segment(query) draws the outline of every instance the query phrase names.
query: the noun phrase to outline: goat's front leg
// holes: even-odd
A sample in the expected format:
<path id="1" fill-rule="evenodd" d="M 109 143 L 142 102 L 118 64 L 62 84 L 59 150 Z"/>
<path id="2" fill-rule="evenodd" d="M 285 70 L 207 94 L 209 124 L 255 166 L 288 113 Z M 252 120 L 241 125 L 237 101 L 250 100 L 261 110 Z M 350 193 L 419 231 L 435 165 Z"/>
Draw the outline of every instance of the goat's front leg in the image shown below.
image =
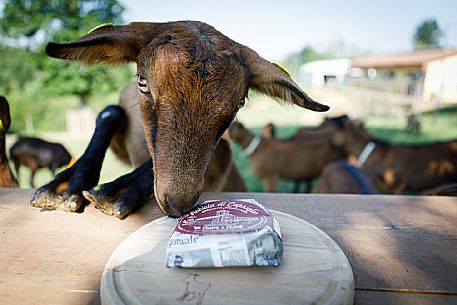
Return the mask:
<path id="1" fill-rule="evenodd" d="M 277 182 L 278 180 L 276 176 L 272 176 L 270 177 L 264 178 L 264 191 L 267 192 L 276 192 Z"/>
<path id="2" fill-rule="evenodd" d="M 34 179 L 36 174 L 36 170 L 38 169 L 35 168 L 31 168 L 30 184 L 32 188 L 35 188 Z"/>
<path id="3" fill-rule="evenodd" d="M 125 113 L 119 106 L 109 106 L 99 113 L 96 122 L 96 128 L 89 144 L 84 153 L 73 166 L 60 173 L 49 183 L 39 188 L 35 193 L 30 203 L 31 206 L 42 208 L 61 209 L 74 212 L 81 210 L 84 206 L 85 200 L 82 195 L 82 191 L 90 189 L 97 185 L 100 176 L 100 172 L 106 151 L 114 134 L 125 123 Z"/>
<path id="4" fill-rule="evenodd" d="M 305 184 L 304 194 L 305 193 L 311 193 L 312 181 L 312 179 L 307 179 L 303 180 Z"/>
<path id="5" fill-rule="evenodd" d="M 397 195 L 401 195 L 404 190 L 405 192 L 405 190 L 407 186 L 408 185 L 404 182 L 401 182 L 395 189 L 395 190 L 394 194 Z"/>
<path id="6" fill-rule="evenodd" d="M 84 191 L 83 194 L 90 202 L 94 203 L 96 208 L 100 209 L 104 213 L 110 215 L 114 215 L 119 218 L 122 219 L 132 213 L 147 202 L 153 194 L 153 173 L 152 169 L 153 165 L 151 158 L 132 172 L 121 177 L 109 183 L 102 185 L 99 190 Z"/>
<path id="7" fill-rule="evenodd" d="M 304 183 L 304 193 L 310 193 L 311 191 L 311 187 L 312 179 L 304 179 L 300 180 L 296 179 L 298 180 L 294 180 L 294 187 L 293 192 L 296 193 L 300 193 L 300 184 L 303 183 Z"/>
<path id="8" fill-rule="evenodd" d="M 300 189 L 300 185 L 302 181 L 297 179 L 298 180 L 294 180 L 294 187 L 293 192 L 295 193 L 299 193 Z"/>

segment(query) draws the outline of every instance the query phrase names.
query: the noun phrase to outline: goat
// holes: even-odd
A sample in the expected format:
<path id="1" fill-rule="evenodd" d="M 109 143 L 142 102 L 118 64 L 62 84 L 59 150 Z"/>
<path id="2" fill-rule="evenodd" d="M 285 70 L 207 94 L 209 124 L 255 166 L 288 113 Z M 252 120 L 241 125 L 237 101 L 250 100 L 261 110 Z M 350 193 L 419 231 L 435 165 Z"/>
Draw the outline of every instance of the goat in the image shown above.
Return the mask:
<path id="1" fill-rule="evenodd" d="M 346 157 L 345 153 L 334 144 L 331 137 L 323 137 L 314 139 L 297 141 L 293 140 L 289 141 L 286 140 L 268 139 L 256 137 L 239 122 L 233 122 L 229 128 L 229 136 L 244 149 L 244 154 L 249 157 L 253 169 L 256 176 L 263 180 L 265 191 L 270 192 L 276 191 L 277 178 L 283 178 L 295 180 L 310 180 L 319 176 L 326 164 Z"/>
<path id="2" fill-rule="evenodd" d="M 406 131 L 409 132 L 413 133 L 417 136 L 420 132 L 421 126 L 421 122 L 418 115 L 416 114 L 411 114 L 407 116 L 407 120 Z"/>
<path id="3" fill-rule="evenodd" d="M 268 140 L 277 138 L 276 137 L 276 128 L 274 124 L 273 123 L 269 123 L 263 127 L 262 130 L 262 137 Z M 298 193 L 299 191 L 300 185 L 302 181 L 298 180 L 294 180 L 294 193 Z M 305 193 L 309 193 L 310 191 L 310 187 L 311 189 L 310 182 L 312 182 L 308 180 L 304 180 L 306 187 Z"/>
<path id="4" fill-rule="evenodd" d="M 8 158 L 6 156 L 6 141 L 5 137 L 6 133 L 9 129 L 11 122 L 10 111 L 8 102 L 4 96 L 0 96 L 0 187 L 13 188 L 18 187 L 18 183 L 12 172 L 8 162 Z"/>
<path id="5" fill-rule="evenodd" d="M 326 118 L 324 122 L 320 126 L 311 128 L 305 127 L 299 128 L 296 134 L 285 140 L 288 141 L 293 141 L 310 140 L 322 138 L 327 138 L 335 144 L 337 143 L 337 138 L 334 136 L 335 132 L 339 130 L 338 124 L 334 121 L 339 119 L 339 117 L 335 118 Z M 276 127 L 272 122 L 263 127 L 262 132 L 262 136 L 266 139 L 271 139 L 275 138 L 276 131 Z M 294 180 L 294 193 L 298 193 L 300 189 L 300 185 L 303 181 L 305 184 L 305 193 L 310 193 L 311 189 L 311 185 L 312 179 L 306 179 L 304 180 Z"/>
<path id="6" fill-rule="evenodd" d="M 320 126 L 308 128 L 309 127 L 303 127 L 297 130 L 297 132 L 293 136 L 288 139 L 293 140 L 299 140 L 303 139 L 306 140 L 311 138 L 326 137 L 331 136 L 337 129 L 333 125 L 331 120 L 330 119 L 328 124 L 325 120 Z"/>
<path id="7" fill-rule="evenodd" d="M 205 176 L 205 191 L 217 191 L 240 192 L 246 192 L 246 187 L 242 178 L 239 172 L 235 166 L 230 146 L 229 141 L 221 138 L 211 159 L 210 160 Z"/>
<path id="8" fill-rule="evenodd" d="M 21 164 L 22 165 L 31 169 L 30 185 L 34 188 L 34 178 L 38 169 L 43 168 L 49 168 L 55 178 L 57 168 L 67 165 L 70 165 L 72 158 L 70 154 L 61 143 L 52 143 L 38 138 L 26 137 L 21 137 L 12 146 L 9 151 L 10 158 L 14 165 L 17 177 L 19 177 L 19 172 Z"/>
<path id="9" fill-rule="evenodd" d="M 329 107 L 315 101 L 299 88 L 284 70 L 259 56 L 255 51 L 232 40 L 205 23 L 193 21 L 178 21 L 163 23 L 137 22 L 122 26 L 107 25 L 99 27 L 74 42 L 63 44 L 49 43 L 46 48 L 47 54 L 53 57 L 79 61 L 88 65 L 100 63 L 117 65 L 135 61 L 137 65 L 137 81 L 135 94 L 124 100 L 121 93 L 120 105 L 107 107 L 98 117 L 94 134 L 85 152 L 72 168 L 57 175 L 55 180 L 37 190 L 30 204 L 39 207 L 57 206 L 70 211 L 79 210 L 83 203 L 82 194 L 97 185 L 104 153 L 110 144 L 123 160 L 147 160 L 127 176 L 116 182 L 125 192 L 111 202 L 116 216 L 123 217 L 141 204 L 153 192 L 158 205 L 164 214 L 175 217 L 180 216 L 194 207 L 205 186 L 205 172 L 221 136 L 244 104 L 249 88 L 296 105 L 316 111 L 327 111 Z M 55 193 L 60 184 L 70 181 L 67 191 L 61 194 Z M 74 174 L 81 178 L 75 181 Z M 149 151 L 149 159 L 144 159 Z M 139 200 L 137 193 L 143 194 Z"/>
<path id="10" fill-rule="evenodd" d="M 262 130 L 262 137 L 266 139 L 272 139 L 276 138 L 276 128 L 274 124 L 273 123 L 269 123 L 263 127 Z"/>
<path id="11" fill-rule="evenodd" d="M 337 121 L 343 118 L 348 118 L 344 115 L 339 117 L 327 118 L 322 122 L 322 124 L 316 127 L 303 127 L 299 128 L 295 134 L 291 137 L 286 140 L 293 140 L 315 138 L 325 136 L 329 136 L 339 130 L 339 125 Z M 262 128 L 262 136 L 266 139 L 271 139 L 276 138 L 276 128 L 273 123 L 269 123 Z"/>
<path id="12" fill-rule="evenodd" d="M 354 194 L 374 194 L 378 193 L 369 176 L 360 169 L 356 167 L 347 161 L 339 161 L 328 164 L 324 169 L 320 177 L 317 189 L 317 193 Z"/>
<path id="13" fill-rule="evenodd" d="M 421 191 L 442 184 L 453 182 L 457 181 L 457 140 L 448 141 L 424 144 L 392 144 L 382 140 L 375 138 L 361 127 L 355 124 L 347 118 L 340 120 L 344 146 L 347 152 L 359 156 L 359 160 L 367 174 L 373 179 L 378 188 L 385 192 L 399 194 L 407 188 L 416 191 Z"/>

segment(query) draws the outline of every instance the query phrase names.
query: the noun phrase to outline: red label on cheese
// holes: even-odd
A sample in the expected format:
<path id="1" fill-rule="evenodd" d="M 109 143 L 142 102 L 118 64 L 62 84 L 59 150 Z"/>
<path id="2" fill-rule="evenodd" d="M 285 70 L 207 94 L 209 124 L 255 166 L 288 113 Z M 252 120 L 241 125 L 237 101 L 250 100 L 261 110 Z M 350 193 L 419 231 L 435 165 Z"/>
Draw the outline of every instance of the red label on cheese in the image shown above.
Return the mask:
<path id="1" fill-rule="evenodd" d="M 238 200 L 234 201 L 223 200 L 225 201 L 217 201 L 207 202 L 199 205 L 180 219 L 175 229 L 178 232 L 190 234 L 217 234 L 238 233 L 250 231 L 255 231 L 263 228 L 267 226 L 273 227 L 273 219 L 270 213 L 264 208 L 253 203 Z"/>

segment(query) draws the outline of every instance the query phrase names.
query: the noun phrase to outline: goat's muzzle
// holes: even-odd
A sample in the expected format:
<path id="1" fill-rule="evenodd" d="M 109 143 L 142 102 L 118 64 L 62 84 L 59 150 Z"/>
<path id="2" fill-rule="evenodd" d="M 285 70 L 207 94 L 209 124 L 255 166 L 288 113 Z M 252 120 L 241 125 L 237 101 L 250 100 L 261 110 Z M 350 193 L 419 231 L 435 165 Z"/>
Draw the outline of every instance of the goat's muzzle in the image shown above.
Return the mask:
<path id="1" fill-rule="evenodd" d="M 191 193 L 186 193 L 168 192 L 164 194 L 159 196 L 158 200 L 160 201 L 159 204 L 165 214 L 171 217 L 179 217 L 194 208 L 202 192 L 200 189 L 199 191 Z"/>

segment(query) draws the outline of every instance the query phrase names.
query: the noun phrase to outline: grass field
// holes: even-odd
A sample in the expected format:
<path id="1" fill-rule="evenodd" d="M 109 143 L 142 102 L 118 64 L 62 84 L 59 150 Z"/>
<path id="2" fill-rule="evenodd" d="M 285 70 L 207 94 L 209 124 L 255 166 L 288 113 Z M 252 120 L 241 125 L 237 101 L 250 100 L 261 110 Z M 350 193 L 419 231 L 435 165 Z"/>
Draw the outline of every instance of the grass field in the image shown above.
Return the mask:
<path id="1" fill-rule="evenodd" d="M 426 113 L 422 115 L 422 131 L 418 136 L 405 131 L 405 122 L 404 118 L 398 117 L 370 117 L 365 120 L 365 124 L 369 131 L 378 137 L 397 143 L 416 143 L 443 140 L 457 138 L 457 108 L 445 109 L 436 113 Z M 255 192 L 259 192 L 263 190 L 262 182 L 253 174 L 248 159 L 240 155 L 240 148 L 235 144 L 232 145 L 234 153 L 235 163 L 247 185 L 249 191 Z M 129 172 L 131 168 L 117 160 L 112 153 L 108 151 L 103 165 L 100 182 L 101 183 L 109 182 L 122 174 Z M 70 152 L 73 156 L 80 156 L 84 151 L 89 139 L 73 139 L 61 136 L 59 137 L 42 135 L 47 140 L 61 142 Z M 293 126 L 283 125 L 285 126 L 278 126 L 278 137 L 285 138 L 292 136 L 300 126 L 295 125 Z M 36 186 L 40 186 L 52 179 L 51 173 L 45 169 L 38 171 L 35 181 Z M 26 188 L 30 187 L 29 180 L 30 172 L 23 167 L 19 178 L 21 187 Z M 292 192 L 294 184 L 291 181 L 281 180 L 278 187 L 278 192 Z M 251 127 L 254 133 L 260 135 L 262 126 L 259 120 L 259 125 Z M 7 146 L 11 145 L 15 141 L 14 137 L 9 136 L 7 139 Z M 239 119 L 243 122 L 249 118 L 242 115 Z M 283 111 L 282 115 L 287 115 L 287 111 L 291 109 L 286 107 Z M 273 108 L 275 112 L 277 108 Z"/>
<path id="2" fill-rule="evenodd" d="M 457 107 L 450 108 L 445 108 L 438 112 L 432 112 L 421 114 L 421 123 L 422 129 L 420 135 L 415 135 L 405 131 L 406 123 L 404 117 L 374 117 L 368 118 L 365 122 L 369 130 L 376 136 L 395 143 L 419 143 L 445 140 L 457 138 Z"/>

